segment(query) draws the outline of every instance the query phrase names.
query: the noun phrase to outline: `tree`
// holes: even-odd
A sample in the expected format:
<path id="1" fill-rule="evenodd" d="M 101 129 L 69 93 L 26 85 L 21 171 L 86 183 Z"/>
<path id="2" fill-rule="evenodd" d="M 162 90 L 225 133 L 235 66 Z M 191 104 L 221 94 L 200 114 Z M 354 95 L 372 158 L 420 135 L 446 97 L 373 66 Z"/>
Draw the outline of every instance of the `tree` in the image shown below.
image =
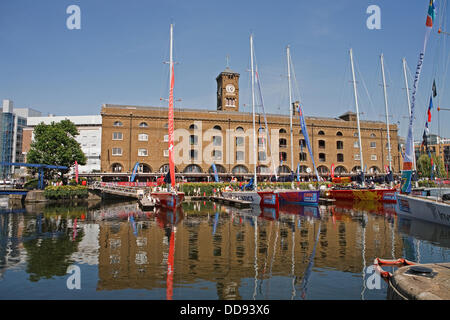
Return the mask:
<path id="1" fill-rule="evenodd" d="M 47 164 L 52 165 L 65 166 L 69 168 L 75 164 L 76 160 L 80 166 L 86 164 L 86 157 L 81 149 L 80 145 L 75 138 L 79 133 L 74 123 L 69 120 L 63 120 L 57 123 L 53 122 L 49 125 L 41 123 L 34 128 L 34 141 L 32 142 L 30 150 L 27 155 L 27 162 L 34 164 Z M 45 176 L 47 179 L 55 176 L 61 170 L 55 170 L 45 170 Z M 63 174 L 68 172 L 69 169 L 61 171 Z M 32 172 L 36 173 L 36 169 L 32 169 Z"/>
<path id="2" fill-rule="evenodd" d="M 422 154 L 417 161 L 417 169 L 420 177 L 431 177 L 431 162 L 430 157 L 426 154 Z M 433 163 L 434 165 L 434 169 L 433 176 L 436 177 L 442 177 L 446 176 L 446 174 L 444 166 L 443 161 L 434 154 L 432 154 Z"/>

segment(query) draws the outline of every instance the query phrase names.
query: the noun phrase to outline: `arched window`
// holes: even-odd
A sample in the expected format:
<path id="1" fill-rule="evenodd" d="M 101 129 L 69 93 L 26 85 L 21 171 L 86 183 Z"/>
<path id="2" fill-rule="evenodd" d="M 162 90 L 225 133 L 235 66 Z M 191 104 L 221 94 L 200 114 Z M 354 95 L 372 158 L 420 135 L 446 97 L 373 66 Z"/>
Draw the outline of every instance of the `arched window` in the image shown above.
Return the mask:
<path id="1" fill-rule="evenodd" d="M 319 149 L 325 149 L 325 141 L 323 140 L 319 140 L 318 143 Z"/>
<path id="2" fill-rule="evenodd" d="M 370 136 L 370 137 L 375 138 L 376 137 L 375 133 L 371 133 Z"/>
<path id="3" fill-rule="evenodd" d="M 326 161 L 326 157 L 325 153 L 319 153 L 319 162 L 324 162 Z"/>
<path id="4" fill-rule="evenodd" d="M 248 169 L 244 166 L 242 165 L 238 165 L 236 166 L 232 169 L 232 173 L 235 174 L 244 173 L 248 173 Z"/>
<path id="5" fill-rule="evenodd" d="M 284 166 L 279 166 L 278 169 L 278 173 L 291 173 L 291 169 L 286 165 L 282 165 Z"/>
<path id="6" fill-rule="evenodd" d="M 123 123 L 120 121 L 115 121 L 113 125 L 114 126 L 118 127 L 123 126 Z"/>
<path id="7" fill-rule="evenodd" d="M 344 155 L 342 153 L 338 153 L 337 156 L 337 162 L 344 162 Z"/>
<path id="8" fill-rule="evenodd" d="M 280 138 L 279 141 L 279 147 L 284 148 L 288 147 L 287 146 L 287 140 L 284 138 Z"/>
<path id="9" fill-rule="evenodd" d="M 139 125 L 140 128 L 148 128 L 148 124 L 145 122 L 141 122 Z"/>
<path id="10" fill-rule="evenodd" d="M 301 129 L 299 131 L 299 135 L 303 135 L 303 133 Z"/>
<path id="11" fill-rule="evenodd" d="M 336 136 L 343 136 L 342 132 L 338 131 L 336 134 Z"/>
<path id="12" fill-rule="evenodd" d="M 226 171 L 225 167 L 219 164 L 215 164 L 215 166 L 218 174 L 219 173 L 226 173 Z M 214 173 L 214 170 L 212 166 L 208 169 L 209 174 L 210 173 Z"/>
<path id="13" fill-rule="evenodd" d="M 236 130 L 236 132 L 243 133 L 244 131 L 245 130 L 241 127 L 237 127 Z"/>
<path id="14" fill-rule="evenodd" d="M 189 130 L 197 130 L 198 128 L 196 124 L 192 124 L 189 126 Z"/>
<path id="15" fill-rule="evenodd" d="M 111 171 L 114 172 L 122 172 L 123 168 L 121 164 L 119 163 L 114 163 L 111 167 Z"/>
<path id="16" fill-rule="evenodd" d="M 257 173 L 270 173 L 270 171 L 269 167 L 261 165 L 257 167 Z"/>
<path id="17" fill-rule="evenodd" d="M 347 169 L 343 166 L 337 166 L 334 171 L 336 174 L 340 174 L 347 173 Z"/>
<path id="18" fill-rule="evenodd" d="M 359 166 L 355 166 L 352 168 L 352 172 L 355 173 L 357 173 L 361 171 L 361 167 Z"/>
<path id="19" fill-rule="evenodd" d="M 324 131 L 320 130 L 318 133 L 318 135 L 325 135 Z"/>
<path id="20" fill-rule="evenodd" d="M 300 165 L 302 166 L 299 166 L 299 173 L 307 173 L 308 171 L 308 167 L 304 165 Z"/>
<path id="21" fill-rule="evenodd" d="M 217 125 L 213 127 L 214 130 L 218 130 L 221 131 L 222 130 L 220 126 L 218 125 Z"/>
<path id="22" fill-rule="evenodd" d="M 162 173 L 167 173 L 169 170 L 169 164 L 165 164 L 163 165 L 159 168 L 159 172 Z M 175 172 L 178 173 L 178 169 L 179 168 L 175 167 Z"/>
<path id="23" fill-rule="evenodd" d="M 379 168 L 377 166 L 373 166 L 369 169 L 370 171 L 370 173 L 379 173 L 381 172 Z"/>
<path id="24" fill-rule="evenodd" d="M 279 134 L 286 134 L 287 133 L 285 129 L 284 128 L 280 128 L 282 129 L 279 129 Z"/>
<path id="25" fill-rule="evenodd" d="M 151 173 L 152 171 L 151 167 L 148 165 L 144 163 L 140 163 L 138 168 L 138 172 L 141 173 Z"/>
<path id="26" fill-rule="evenodd" d="M 325 174 L 329 173 L 329 171 L 328 167 L 322 165 L 322 166 L 317 167 L 318 173 L 321 174 Z"/>
<path id="27" fill-rule="evenodd" d="M 189 165 L 183 170 L 183 173 L 202 173 L 202 170 L 200 166 L 193 164 Z"/>

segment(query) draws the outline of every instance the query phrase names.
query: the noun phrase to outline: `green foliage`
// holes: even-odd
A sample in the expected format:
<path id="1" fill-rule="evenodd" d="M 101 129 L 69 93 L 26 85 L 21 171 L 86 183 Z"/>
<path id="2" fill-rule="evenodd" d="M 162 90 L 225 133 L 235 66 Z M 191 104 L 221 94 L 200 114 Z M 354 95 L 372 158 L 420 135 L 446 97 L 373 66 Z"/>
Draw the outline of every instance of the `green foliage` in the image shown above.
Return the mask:
<path id="1" fill-rule="evenodd" d="M 34 128 L 34 141 L 32 142 L 30 150 L 27 155 L 27 162 L 35 164 L 45 164 L 72 167 L 76 160 L 80 166 L 86 164 L 86 158 L 81 149 L 80 145 L 75 138 L 79 133 L 74 123 L 69 120 L 64 120 L 57 123 L 53 122 L 49 125 L 41 123 Z M 45 170 L 45 176 L 48 179 L 56 175 L 60 171 L 56 170 Z M 36 173 L 36 168 L 29 169 L 32 173 Z"/>
<path id="2" fill-rule="evenodd" d="M 28 190 L 30 190 L 37 189 L 38 185 L 38 179 L 32 179 L 28 181 L 24 184 L 24 188 Z"/>
<path id="3" fill-rule="evenodd" d="M 88 197 L 88 190 L 86 186 L 72 186 L 69 185 L 65 186 L 49 186 L 44 189 L 44 194 L 47 199 L 56 200 L 72 200 L 76 198 L 79 199 L 84 199 Z"/>
<path id="4" fill-rule="evenodd" d="M 180 191 L 184 192 L 186 196 L 194 196 L 198 194 L 200 196 L 212 196 L 214 193 L 214 189 L 218 191 L 225 188 L 229 186 L 235 190 L 240 190 L 240 183 L 183 183 L 180 187 Z M 293 183 L 289 182 L 259 182 L 258 185 L 258 189 L 264 190 L 265 189 L 291 189 Z M 320 183 L 314 182 L 294 182 L 294 187 L 303 190 L 309 189 L 310 183 L 316 189 L 319 185 L 328 184 L 324 182 Z M 241 185 L 245 185 L 244 181 Z M 196 191 L 201 190 L 198 192 Z"/>
<path id="5" fill-rule="evenodd" d="M 422 154 L 417 161 L 417 170 L 420 178 L 421 177 L 431 177 L 431 161 L 428 155 L 424 154 Z M 434 154 L 432 156 L 435 169 L 433 173 L 434 177 L 445 177 L 446 175 L 445 169 L 442 160 L 439 158 Z"/>

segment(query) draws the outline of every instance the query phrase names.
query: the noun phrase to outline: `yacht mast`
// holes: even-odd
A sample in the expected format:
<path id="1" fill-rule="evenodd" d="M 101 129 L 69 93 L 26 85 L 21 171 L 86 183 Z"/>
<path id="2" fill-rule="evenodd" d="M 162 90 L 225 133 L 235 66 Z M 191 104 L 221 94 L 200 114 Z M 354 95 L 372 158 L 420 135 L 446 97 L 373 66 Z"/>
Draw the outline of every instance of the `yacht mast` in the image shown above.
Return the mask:
<path id="1" fill-rule="evenodd" d="M 289 100 L 290 123 L 290 133 L 291 163 L 291 169 L 293 172 L 294 168 L 294 163 L 293 142 L 294 144 L 293 137 L 293 123 L 292 125 L 293 119 L 292 120 L 293 112 L 292 98 L 291 85 L 291 81 L 290 64 L 291 66 L 290 58 L 291 60 L 290 53 L 290 49 L 289 44 L 286 49 L 287 57 L 287 66 L 288 80 Z"/>
<path id="2" fill-rule="evenodd" d="M 384 57 L 383 52 L 380 57 L 381 63 L 382 74 L 383 82 L 384 99 L 385 103 L 386 121 L 387 133 L 388 147 L 388 151 L 389 169 L 391 173 L 392 171 L 391 158 L 391 146 L 390 139 L 389 122 L 388 105 L 386 87 L 385 75 L 384 66 Z"/>
<path id="3" fill-rule="evenodd" d="M 353 55 L 352 48 L 350 50 L 350 56 L 352 73 L 353 83 L 354 95 L 356 111 L 357 122 L 358 136 L 359 141 L 360 159 L 361 172 L 363 173 L 362 185 L 364 186 L 365 182 L 364 175 L 364 167 L 362 150 L 361 135 L 360 127 L 359 110 L 358 104 L 357 93 L 355 75 L 353 59 Z"/>
<path id="4" fill-rule="evenodd" d="M 252 98 L 252 102 L 253 124 L 253 146 L 254 168 L 254 182 L 255 190 L 257 190 L 257 161 L 256 142 L 256 138 L 255 111 L 255 94 L 254 85 L 255 81 L 254 76 L 254 65 L 253 40 L 253 36 L 251 33 L 250 38 L 250 43 L 251 65 L 251 82 Z"/>

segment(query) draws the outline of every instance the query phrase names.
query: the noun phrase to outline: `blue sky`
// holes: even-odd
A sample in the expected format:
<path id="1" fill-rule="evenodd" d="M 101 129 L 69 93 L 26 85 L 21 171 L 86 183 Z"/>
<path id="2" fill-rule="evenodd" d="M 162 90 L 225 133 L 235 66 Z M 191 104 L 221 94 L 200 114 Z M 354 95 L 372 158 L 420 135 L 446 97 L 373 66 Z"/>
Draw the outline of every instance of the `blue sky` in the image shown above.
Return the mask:
<path id="1" fill-rule="evenodd" d="M 362 119 L 384 121 L 384 105 L 379 56 L 383 51 L 385 58 L 390 121 L 399 124 L 401 134 L 406 136 L 407 108 L 401 59 L 406 58 L 411 74 L 414 74 L 419 52 L 423 42 L 428 0 L 368 1 L 364 0 L 314 1 L 293 0 L 267 1 L 204 0 L 200 1 L 88 0 L 1 0 L 0 5 L 0 99 L 12 99 L 17 107 L 29 107 L 57 115 L 75 115 L 98 114 L 103 103 L 154 106 L 166 106 L 160 97 L 167 98 L 168 68 L 163 62 L 168 59 L 169 45 L 169 23 L 174 22 L 175 58 L 178 63 L 175 70 L 175 97 L 183 100 L 175 105 L 179 108 L 216 109 L 216 76 L 225 68 L 227 54 L 232 69 L 240 73 L 241 110 L 250 111 L 249 58 L 249 34 L 254 33 L 255 53 L 262 81 L 266 112 L 288 114 L 285 46 L 290 45 L 300 96 L 306 116 L 336 117 L 354 108 L 348 48 L 353 48 L 357 69 L 358 90 Z M 445 35 L 438 35 L 435 27 L 428 46 L 417 98 L 416 138 L 421 137 L 433 78 L 437 79 L 439 97 L 443 108 L 448 97 L 445 76 L 448 57 Z M 66 29 L 67 7 L 73 3 L 81 7 L 81 30 Z M 381 30 L 369 30 L 366 26 L 367 15 L 366 10 L 369 5 L 378 5 L 381 9 Z M 450 127 L 445 125 L 450 113 L 441 112 L 441 134 L 450 138 Z M 444 1 L 437 0 L 437 25 L 446 25 L 439 8 Z M 438 133 L 436 109 L 432 121 L 431 132 Z"/>

